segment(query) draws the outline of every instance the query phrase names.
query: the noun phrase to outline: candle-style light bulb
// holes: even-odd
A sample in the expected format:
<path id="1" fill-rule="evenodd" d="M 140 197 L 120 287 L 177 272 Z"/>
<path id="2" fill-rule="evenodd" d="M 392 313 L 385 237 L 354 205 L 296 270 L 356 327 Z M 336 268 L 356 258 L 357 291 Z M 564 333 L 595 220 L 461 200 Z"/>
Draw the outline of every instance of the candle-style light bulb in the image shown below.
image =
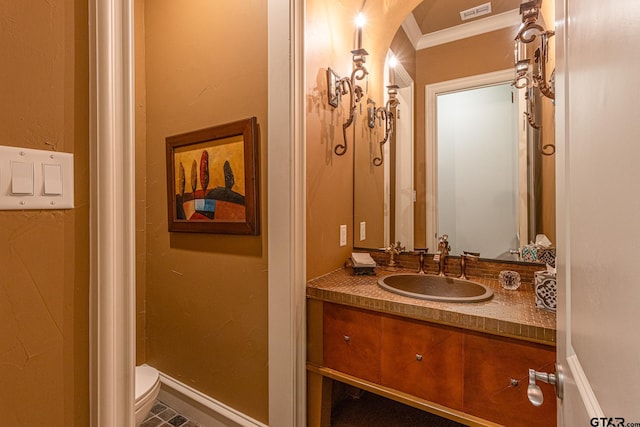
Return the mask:
<path id="1" fill-rule="evenodd" d="M 395 56 L 391 56 L 389 60 L 389 83 L 391 86 L 395 85 L 395 68 L 398 64 L 398 60 Z"/>
<path id="2" fill-rule="evenodd" d="M 357 28 L 356 37 L 356 48 L 354 49 L 358 50 L 362 48 L 362 29 L 366 23 L 366 18 L 362 12 L 361 12 L 356 16 L 355 20 L 355 24 Z"/>

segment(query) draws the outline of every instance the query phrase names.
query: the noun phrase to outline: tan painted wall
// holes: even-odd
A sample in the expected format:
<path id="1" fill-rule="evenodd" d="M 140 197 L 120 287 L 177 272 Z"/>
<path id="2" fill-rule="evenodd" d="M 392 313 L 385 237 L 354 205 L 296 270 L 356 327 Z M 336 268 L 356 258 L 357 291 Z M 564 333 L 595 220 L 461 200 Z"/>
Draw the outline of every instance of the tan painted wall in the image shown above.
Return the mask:
<path id="1" fill-rule="evenodd" d="M 306 66 L 307 126 L 306 139 L 307 161 L 307 278 L 319 276 L 342 266 L 354 247 L 353 217 L 354 147 L 366 150 L 370 149 L 369 131 L 361 115 L 349 130 L 349 147 L 345 156 L 336 156 L 333 152 L 335 145 L 342 143 L 342 123 L 348 113 L 348 97 L 343 98 L 342 104 L 335 110 L 327 104 L 326 68 L 331 66 L 341 77 L 351 73 L 351 53 L 355 31 L 353 20 L 363 3 L 358 0 L 349 0 L 337 3 L 330 0 L 306 0 Z M 369 53 L 366 66 L 370 73 L 368 84 L 363 83 L 363 88 L 367 90 L 361 112 L 366 115 L 366 100 L 369 96 L 380 104 L 383 98 L 383 69 L 385 57 L 397 29 L 408 14 L 421 0 L 402 1 L 398 0 L 384 1 L 378 0 L 366 3 L 364 10 L 368 23 L 363 32 L 363 46 Z M 346 247 L 339 247 L 339 227 L 342 223 L 348 225 L 348 243 Z M 378 219 L 371 217 L 368 227 L 381 227 Z M 378 171 L 370 171 L 373 182 L 379 182 Z M 371 187 L 380 195 L 380 186 L 375 184 Z"/>
<path id="2" fill-rule="evenodd" d="M 21 2 L 0 0 L 0 49 L 3 65 L 0 69 L 0 144 L 36 149 L 73 152 L 75 156 L 75 209 L 60 211 L 0 211 L 0 412 L 3 426 L 20 426 L 85 427 L 89 424 L 88 346 L 89 257 L 88 88 L 88 34 L 86 1 Z"/>
<path id="3" fill-rule="evenodd" d="M 146 100 L 138 99 L 139 113 L 146 114 L 146 195 L 138 194 L 137 198 L 146 211 L 146 290 L 146 362 L 171 376 L 236 409 L 264 422 L 268 421 L 267 230 L 266 206 L 267 88 L 267 13 L 265 1 L 253 0 L 230 2 L 153 0 L 145 3 L 145 62 Z M 251 236 L 175 233 L 167 232 L 167 205 L 165 165 L 165 137 L 245 118 L 256 116 L 260 128 L 261 236 Z"/>
<path id="4" fill-rule="evenodd" d="M 417 51 L 416 59 L 417 76 L 416 85 L 416 118 L 425 118 L 425 85 L 495 71 L 506 69 L 513 67 L 513 38 L 517 31 L 517 24 L 513 27 L 496 31 Z M 414 213 L 415 223 L 415 230 L 414 235 L 416 247 L 425 247 L 425 224 L 424 220 L 426 214 L 425 165 L 425 121 L 416 119 L 416 145 L 414 153 L 415 165 L 415 181 L 417 196 Z"/>

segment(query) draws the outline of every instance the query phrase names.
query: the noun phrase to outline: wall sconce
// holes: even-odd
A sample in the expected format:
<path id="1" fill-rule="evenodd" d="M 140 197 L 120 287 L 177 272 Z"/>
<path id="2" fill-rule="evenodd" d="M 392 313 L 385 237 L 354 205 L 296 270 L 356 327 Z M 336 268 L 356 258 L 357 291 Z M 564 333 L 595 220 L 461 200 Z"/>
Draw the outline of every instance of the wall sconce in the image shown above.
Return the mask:
<path id="1" fill-rule="evenodd" d="M 526 110 L 524 114 L 529 124 L 533 129 L 540 130 L 541 126 L 535 120 L 534 113 L 537 109 L 536 108 L 536 99 L 539 95 L 537 97 L 533 87 L 527 88 L 525 92 Z M 551 156 L 555 154 L 556 149 L 554 144 L 542 144 L 542 140 L 539 136 L 537 139 L 536 137 L 537 144 L 537 148 L 540 153 L 545 156 Z"/>
<path id="2" fill-rule="evenodd" d="M 395 115 L 394 110 L 399 104 L 397 97 L 399 87 L 395 82 L 395 68 L 397 61 L 395 57 L 392 57 L 389 62 L 390 63 L 389 74 L 389 84 L 387 88 L 388 99 L 384 107 L 375 108 L 375 102 L 368 100 L 367 103 L 372 103 L 374 108 L 368 108 L 368 122 L 370 129 L 375 126 L 376 117 L 384 127 L 384 137 L 379 143 L 380 156 L 373 159 L 374 166 L 381 166 L 384 161 L 384 154 L 383 147 L 393 133 L 394 127 L 394 119 Z"/>
<path id="3" fill-rule="evenodd" d="M 334 151 L 336 155 L 341 156 L 345 154 L 347 150 L 347 129 L 351 126 L 354 121 L 356 110 L 356 106 L 362 99 L 364 91 L 358 82 L 362 80 L 368 75 L 368 71 L 364 65 L 368 52 L 362 48 L 362 29 L 366 21 L 364 16 L 361 12 L 356 18 L 355 22 L 357 27 L 355 49 L 351 51 L 352 57 L 352 71 L 350 77 L 346 77 L 340 78 L 331 68 L 327 68 L 328 95 L 328 103 L 335 108 L 339 105 L 342 96 L 349 94 L 349 113 L 348 117 L 343 124 L 343 144 L 339 144 L 335 146 Z"/>
<path id="4" fill-rule="evenodd" d="M 516 75 L 514 81 L 514 86 L 519 89 L 526 88 L 537 87 L 545 97 L 555 100 L 554 79 L 553 71 L 548 83 L 546 79 L 546 64 L 548 60 L 548 47 L 549 39 L 556 34 L 551 30 L 545 30 L 543 26 L 538 23 L 539 12 L 542 0 L 524 1 L 520 6 L 520 13 L 522 16 L 522 23 L 515 38 L 515 46 L 514 50 L 515 60 L 515 69 Z M 527 56 L 527 45 L 533 42 L 538 37 L 540 37 L 540 46 L 535 50 L 533 63 L 537 65 L 534 71 L 531 58 Z"/>
<path id="5" fill-rule="evenodd" d="M 527 88 L 525 94 L 526 110 L 524 114 L 530 126 L 535 129 L 540 129 L 540 125 L 536 121 L 534 116 L 535 106 L 535 94 L 532 86 L 531 88 Z"/>

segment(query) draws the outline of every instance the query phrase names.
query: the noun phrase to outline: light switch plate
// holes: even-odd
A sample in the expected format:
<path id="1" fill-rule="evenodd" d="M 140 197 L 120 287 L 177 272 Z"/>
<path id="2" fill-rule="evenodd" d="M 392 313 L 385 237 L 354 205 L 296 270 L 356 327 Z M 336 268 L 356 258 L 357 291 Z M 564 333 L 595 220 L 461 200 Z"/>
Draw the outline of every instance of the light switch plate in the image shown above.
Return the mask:
<path id="1" fill-rule="evenodd" d="M 73 154 L 44 150 L 37 150 L 18 147 L 0 146 L 0 210 L 57 209 L 70 209 L 74 207 L 74 181 Z M 12 194 L 12 162 L 32 165 L 33 177 L 33 189 L 32 194 Z M 59 194 L 45 194 L 45 164 L 47 168 L 47 175 L 49 180 L 47 184 L 47 193 L 61 193 Z M 56 168 L 59 167 L 59 174 Z"/>
<path id="2" fill-rule="evenodd" d="M 347 245 L 347 225 L 340 225 L 340 246 L 342 247 Z"/>
<path id="3" fill-rule="evenodd" d="M 361 222 L 360 223 L 360 241 L 362 241 L 366 240 L 366 223 L 367 222 L 363 221 Z"/>

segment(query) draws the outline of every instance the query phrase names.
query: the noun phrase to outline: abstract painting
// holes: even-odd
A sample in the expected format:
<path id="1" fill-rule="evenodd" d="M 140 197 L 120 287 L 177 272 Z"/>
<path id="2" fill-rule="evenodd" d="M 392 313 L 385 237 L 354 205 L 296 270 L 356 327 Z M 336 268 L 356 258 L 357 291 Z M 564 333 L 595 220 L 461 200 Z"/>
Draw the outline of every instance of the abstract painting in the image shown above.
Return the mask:
<path id="1" fill-rule="evenodd" d="M 258 159 L 257 126 L 256 117 L 177 135 L 166 138 L 167 157 L 168 221 L 169 232 L 194 232 L 228 234 L 259 234 L 258 192 Z"/>

